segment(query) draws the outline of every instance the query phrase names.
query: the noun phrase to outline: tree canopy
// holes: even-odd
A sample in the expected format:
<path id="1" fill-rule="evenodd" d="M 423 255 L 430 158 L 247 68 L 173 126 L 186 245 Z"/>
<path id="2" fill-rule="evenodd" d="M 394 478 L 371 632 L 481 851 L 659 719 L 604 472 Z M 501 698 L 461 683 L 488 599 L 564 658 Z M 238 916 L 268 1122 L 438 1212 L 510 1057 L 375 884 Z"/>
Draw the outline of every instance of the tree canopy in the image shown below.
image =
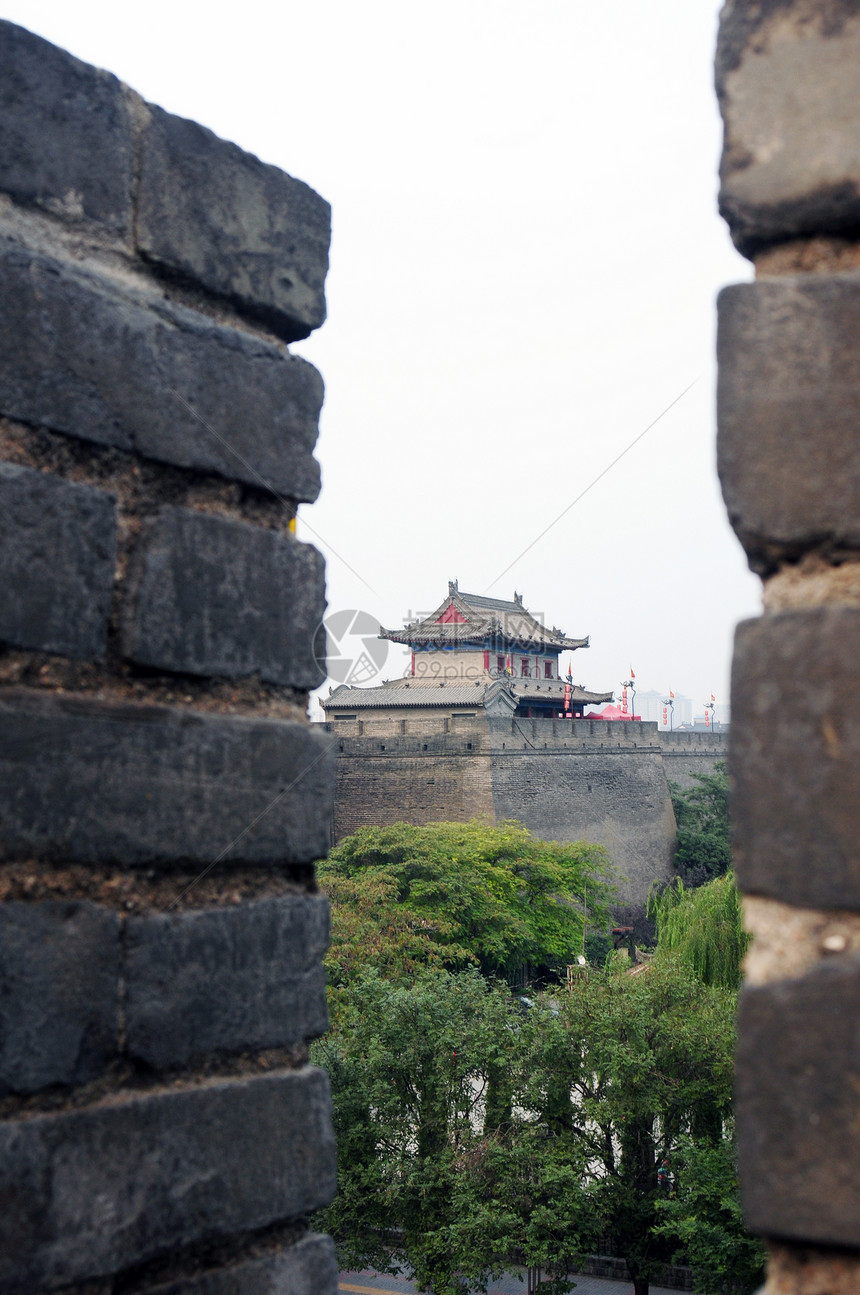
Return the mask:
<path id="1" fill-rule="evenodd" d="M 465 1281 L 484 1287 L 491 1273 L 501 1271 L 499 1254 L 508 1254 L 510 1211 L 493 1213 L 492 1226 L 500 1238 L 499 1249 L 488 1243 L 486 1214 L 477 1230 L 473 1216 L 474 1149 L 484 1134 L 487 1089 L 491 1070 L 510 1065 L 519 1014 L 505 985 L 488 981 L 474 968 L 457 974 L 421 968 L 407 981 L 390 981 L 365 968 L 344 991 L 345 1000 L 334 1031 L 314 1046 L 314 1057 L 330 1072 L 339 1155 L 338 1196 L 318 1221 L 337 1238 L 343 1263 L 395 1273 L 401 1264 L 412 1270 L 421 1286 L 439 1293 L 458 1289 Z"/>
<path id="2" fill-rule="evenodd" d="M 602 970 L 586 969 L 563 987 L 533 996 L 527 1012 L 502 984 L 471 970 L 418 969 L 409 979 L 389 980 L 365 967 L 345 988 L 334 1030 L 313 1052 L 331 1075 L 340 1157 L 338 1197 L 319 1221 L 337 1237 L 344 1263 L 393 1271 L 401 1264 L 437 1295 L 484 1287 L 489 1279 L 514 1263 L 541 1267 L 548 1292 L 569 1289 L 566 1274 L 609 1233 L 642 1295 L 661 1264 L 679 1253 L 728 1267 L 733 1245 L 743 1238 L 734 1182 L 730 1134 L 734 994 L 703 982 L 668 957 L 632 975 L 620 958 Z M 709 1241 L 693 1246 L 690 1228 L 698 1214 L 707 1219 Z M 683 1202 L 667 1214 L 666 1201 Z"/>
<path id="3" fill-rule="evenodd" d="M 454 969 L 477 964 L 486 974 L 502 974 L 524 964 L 553 969 L 572 961 L 582 949 L 585 922 L 601 930 L 606 926 L 609 867 L 604 848 L 579 842 L 568 844 L 538 840 L 516 822 L 493 827 L 480 822 L 365 827 L 340 842 L 319 870 L 320 884 L 332 899 L 333 923 L 329 971 L 339 985 L 372 954 L 378 965 L 402 969 L 409 964 L 435 964 Z"/>
<path id="4" fill-rule="evenodd" d="M 695 785 L 682 791 L 676 783 L 669 783 L 677 827 L 677 834 L 674 861 L 677 870 L 687 885 L 698 885 L 724 873 L 730 868 L 732 860 L 729 813 L 729 784 L 725 761 L 717 761 L 712 774 L 694 774 Z"/>
<path id="5" fill-rule="evenodd" d="M 656 923 L 659 954 L 672 954 L 705 984 L 718 985 L 736 990 L 741 986 L 742 962 L 752 937 L 743 929 L 741 903 L 732 871 L 699 887 L 688 889 L 680 878 L 659 892 L 652 893 L 648 908 L 649 915 Z"/>
<path id="6" fill-rule="evenodd" d="M 667 1261 L 690 1262 L 705 1295 L 753 1290 L 761 1277 L 761 1247 L 743 1232 L 734 1166 L 731 1091 L 735 990 L 746 943 L 731 873 L 691 890 L 679 879 L 650 903 L 659 936 L 656 956 L 635 968 L 618 953 L 604 967 L 580 966 L 558 984 L 547 974 L 527 998 L 514 998 L 504 978 L 523 965 L 550 971 L 578 962 L 578 953 L 607 930 L 609 882 L 605 854 L 599 847 L 538 841 L 519 825 L 443 824 L 362 829 L 340 843 L 319 873 L 332 902 L 332 944 L 329 960 L 332 1029 L 313 1046 L 313 1056 L 330 1074 L 339 1149 L 339 1195 L 317 1222 L 335 1235 L 345 1265 L 410 1272 L 434 1295 L 464 1295 L 513 1265 L 538 1267 L 545 1295 L 560 1295 L 572 1287 L 568 1274 L 605 1239 L 625 1258 L 638 1295 Z"/>
<path id="7" fill-rule="evenodd" d="M 565 993 L 530 1016 L 530 1052 L 523 1106 L 534 1109 L 554 1134 L 577 1147 L 584 1165 L 583 1192 L 588 1203 L 589 1243 L 603 1233 L 612 1236 L 613 1252 L 625 1258 L 638 1295 L 672 1253 L 657 1227 L 661 1220 L 657 1204 L 670 1190 L 677 1173 L 676 1156 L 681 1139 L 719 1143 L 732 1098 L 733 995 L 702 984 L 683 967 L 668 960 L 651 962 L 634 975 L 621 964 L 586 973 Z"/>
<path id="8" fill-rule="evenodd" d="M 735 1143 L 733 1135 L 733 1122 L 729 1121 L 724 1138 L 712 1143 L 681 1140 L 676 1154 L 677 1188 L 658 1203 L 664 1221 L 657 1228 L 658 1233 L 674 1244 L 675 1254 L 692 1267 L 697 1290 L 703 1295 L 732 1295 L 736 1292 L 754 1290 L 763 1282 L 766 1254 L 763 1243 L 745 1231 L 737 1184 Z"/>

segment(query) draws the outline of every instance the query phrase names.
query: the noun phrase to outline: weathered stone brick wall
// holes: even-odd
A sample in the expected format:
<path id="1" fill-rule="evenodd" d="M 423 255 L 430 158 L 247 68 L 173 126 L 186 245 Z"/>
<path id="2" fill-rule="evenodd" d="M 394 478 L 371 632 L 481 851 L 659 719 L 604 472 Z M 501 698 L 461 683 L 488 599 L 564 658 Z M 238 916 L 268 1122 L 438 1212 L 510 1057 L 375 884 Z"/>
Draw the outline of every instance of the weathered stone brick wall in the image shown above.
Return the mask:
<path id="1" fill-rule="evenodd" d="M 338 840 L 364 825 L 385 825 L 402 821 L 420 825 L 441 821 L 466 822 L 476 818 L 494 822 L 489 737 L 486 718 L 471 721 L 468 736 L 439 731 L 440 719 L 428 717 L 424 733 L 400 735 L 397 720 L 379 724 L 381 732 L 341 734 L 342 725 L 326 725 L 335 730 L 336 779 L 334 840 Z M 419 720 L 414 720 L 411 727 L 419 727 Z"/>
<path id="2" fill-rule="evenodd" d="M 584 840 L 605 845 L 617 874 L 617 911 L 631 915 L 642 908 L 653 881 L 671 876 L 676 827 L 666 775 L 684 783 L 695 772 L 708 772 L 725 752 L 722 736 L 677 733 L 670 743 L 653 722 L 617 723 L 593 719 L 569 720 L 449 717 L 450 729 L 445 731 L 442 716 L 409 717 L 404 734 L 396 718 L 330 722 L 326 727 L 334 733 L 337 771 L 335 840 L 363 825 L 482 818 L 491 823 L 516 818 L 540 838 L 566 842 Z"/>
<path id="3" fill-rule="evenodd" d="M 618 723 L 587 719 L 563 721 L 527 720 L 490 722 L 495 736 L 492 766 L 494 809 L 498 821 L 516 816 L 539 838 L 566 841 L 583 840 L 604 845 L 616 872 L 616 916 L 639 917 L 653 880 L 665 880 L 671 875 L 675 824 L 655 723 Z"/>
<path id="4" fill-rule="evenodd" d="M 681 732 L 658 733 L 658 737 L 666 778 L 684 790 L 696 786 L 695 776 L 712 773 L 717 763 L 728 758 L 729 735 L 725 731 L 705 733 L 689 731 Z"/>
<path id="5" fill-rule="evenodd" d="M 738 248 L 756 263 L 756 283 L 729 287 L 719 297 L 718 455 L 724 494 L 733 525 L 764 585 L 764 615 L 738 629 L 734 663 L 731 753 L 737 870 L 754 939 L 741 1006 L 737 1086 L 742 1185 L 748 1221 L 771 1245 L 768 1295 L 840 1295 L 860 1288 L 860 862 L 860 703 L 856 684 L 860 628 L 860 272 L 860 5 L 854 0 L 786 0 L 765 4 L 731 0 L 723 10 L 717 57 L 717 86 L 725 124 L 721 205 Z"/>
<path id="6" fill-rule="evenodd" d="M 321 958 L 329 920 L 312 869 L 330 840 L 333 767 L 328 737 L 306 721 L 306 691 L 321 681 L 312 646 L 324 607 L 323 560 L 292 535 L 296 504 L 316 498 L 320 476 L 312 454 L 323 393 L 319 374 L 285 347 L 323 322 L 329 207 L 313 190 L 197 126 L 147 104 L 121 83 L 9 23 L 0 25 L 0 890 L 0 1291 L 160 1292 L 181 1295 L 334 1291 L 337 1275 L 329 1239 L 308 1234 L 306 1215 L 334 1193 L 334 1151 L 325 1076 L 307 1065 L 307 1042 L 327 1025 Z"/>

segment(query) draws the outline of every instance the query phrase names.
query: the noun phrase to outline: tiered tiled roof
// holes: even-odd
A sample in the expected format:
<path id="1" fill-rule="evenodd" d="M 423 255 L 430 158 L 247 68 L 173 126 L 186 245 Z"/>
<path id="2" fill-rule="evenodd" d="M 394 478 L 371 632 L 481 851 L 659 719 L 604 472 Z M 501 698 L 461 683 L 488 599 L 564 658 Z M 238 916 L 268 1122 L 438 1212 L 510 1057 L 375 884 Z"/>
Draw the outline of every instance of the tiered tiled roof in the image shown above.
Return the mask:
<path id="1" fill-rule="evenodd" d="M 477 709 L 493 708 L 514 710 L 519 703 L 534 704 L 551 701 L 560 712 L 564 707 L 565 682 L 561 680 L 539 680 L 500 678 L 490 681 L 485 677 L 473 681 L 454 679 L 449 681 L 400 679 L 372 688 L 351 687 L 343 684 L 321 701 L 324 710 L 341 709 L 345 710 L 391 708 L 473 707 Z M 590 693 L 578 685 L 571 685 L 569 707 L 612 702 L 613 693 Z"/>
<path id="2" fill-rule="evenodd" d="M 492 688 L 497 688 L 497 684 L 489 684 L 485 678 L 472 681 L 457 679 L 450 681 L 439 680 L 415 682 L 411 680 L 395 679 L 376 688 L 351 688 L 346 684 L 342 684 L 328 697 L 320 698 L 322 709 L 328 711 L 337 706 L 338 710 L 372 710 L 379 707 L 426 706 L 466 706 L 483 707 L 485 694 Z"/>
<path id="3" fill-rule="evenodd" d="M 456 581 L 449 583 L 449 593 L 441 605 L 428 616 L 400 630 L 381 630 L 381 638 L 418 648 L 463 646 L 470 644 L 517 648 L 571 650 L 587 647 L 589 639 L 569 639 L 557 628 L 548 629 L 523 606 L 522 596 L 515 592 L 513 601 L 460 592 Z"/>
<path id="4" fill-rule="evenodd" d="M 523 678 L 510 679 L 510 686 L 517 700 L 526 704 L 550 700 L 558 703 L 558 710 L 563 709 L 566 682 L 562 679 L 542 680 Z M 571 684 L 569 701 L 573 705 L 600 704 L 613 701 L 613 692 L 603 693 L 591 692 L 576 684 Z"/>

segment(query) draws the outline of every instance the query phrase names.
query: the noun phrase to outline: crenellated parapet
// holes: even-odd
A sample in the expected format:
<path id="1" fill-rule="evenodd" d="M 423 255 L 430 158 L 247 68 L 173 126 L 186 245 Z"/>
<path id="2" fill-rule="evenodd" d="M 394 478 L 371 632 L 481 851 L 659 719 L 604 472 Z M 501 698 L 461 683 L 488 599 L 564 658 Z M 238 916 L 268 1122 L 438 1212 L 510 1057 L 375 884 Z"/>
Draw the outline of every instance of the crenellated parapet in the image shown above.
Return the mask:
<path id="1" fill-rule="evenodd" d="M 641 911 L 653 881 L 666 881 L 672 874 L 676 827 L 668 781 L 690 786 L 696 773 L 708 773 L 727 754 L 725 734 L 659 732 L 657 722 L 503 717 L 474 711 L 375 712 L 372 707 L 326 723 L 334 739 L 336 756 L 335 839 L 364 826 L 404 821 L 417 824 L 482 818 L 493 823 L 518 819 L 539 838 L 568 842 L 582 840 L 604 845 L 616 874 L 618 905 Z"/>
<path id="2" fill-rule="evenodd" d="M 0 681 L 0 1236 L 0 1291 L 13 1295 L 52 1291 L 253 1292 L 294 1289 L 324 1295 L 337 1289 L 333 1246 L 307 1230 L 307 1215 L 334 1195 L 335 1155 L 326 1077 L 307 1064 L 307 1042 L 327 1028 L 322 957 L 328 937 L 328 906 L 316 891 L 313 864 L 329 845 L 334 771 L 329 740 L 306 719 L 307 691 L 322 682 L 313 643 L 325 607 L 323 558 L 294 537 L 296 506 L 317 498 L 320 471 L 313 455 L 323 391 L 320 374 L 286 348 L 323 322 L 329 207 L 311 188 L 196 125 L 148 104 L 117 80 L 10 23 L 0 23 Z"/>
<path id="3" fill-rule="evenodd" d="M 728 514 L 753 569 L 764 579 L 764 615 L 738 627 L 733 668 L 730 766 L 737 875 L 753 940 L 741 1004 L 737 1080 L 737 1113 L 741 1178 L 748 1224 L 769 1242 L 771 1260 L 766 1295 L 853 1291 L 860 1285 L 860 1184 L 852 1169 L 860 1156 L 858 1003 L 860 999 L 860 710 L 856 673 L 860 632 L 860 205 L 860 100 L 857 93 L 860 16 L 857 3 L 729 0 L 723 9 L 717 53 L 717 86 L 725 127 L 720 204 L 737 247 L 755 263 L 756 282 L 731 286 L 719 295 L 718 461 Z"/>

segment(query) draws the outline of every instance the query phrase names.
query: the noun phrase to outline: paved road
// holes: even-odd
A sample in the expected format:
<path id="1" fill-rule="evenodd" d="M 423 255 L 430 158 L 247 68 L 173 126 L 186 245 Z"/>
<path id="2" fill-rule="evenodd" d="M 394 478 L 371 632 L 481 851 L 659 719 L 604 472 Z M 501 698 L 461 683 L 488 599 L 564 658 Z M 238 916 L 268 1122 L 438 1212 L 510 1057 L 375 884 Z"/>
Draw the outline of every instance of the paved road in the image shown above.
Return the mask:
<path id="1" fill-rule="evenodd" d="M 370 1270 L 357 1273 L 341 1273 L 339 1277 L 339 1290 L 346 1295 L 414 1295 L 416 1289 L 413 1283 L 406 1279 L 378 1274 Z M 632 1283 L 628 1281 L 621 1282 L 584 1275 L 575 1275 L 576 1284 L 573 1295 L 632 1295 Z M 488 1295 L 523 1295 L 526 1289 L 525 1280 L 515 1273 L 508 1273 L 488 1286 Z M 649 1288 L 651 1295 L 682 1295 L 677 1291 L 653 1285 Z"/>

